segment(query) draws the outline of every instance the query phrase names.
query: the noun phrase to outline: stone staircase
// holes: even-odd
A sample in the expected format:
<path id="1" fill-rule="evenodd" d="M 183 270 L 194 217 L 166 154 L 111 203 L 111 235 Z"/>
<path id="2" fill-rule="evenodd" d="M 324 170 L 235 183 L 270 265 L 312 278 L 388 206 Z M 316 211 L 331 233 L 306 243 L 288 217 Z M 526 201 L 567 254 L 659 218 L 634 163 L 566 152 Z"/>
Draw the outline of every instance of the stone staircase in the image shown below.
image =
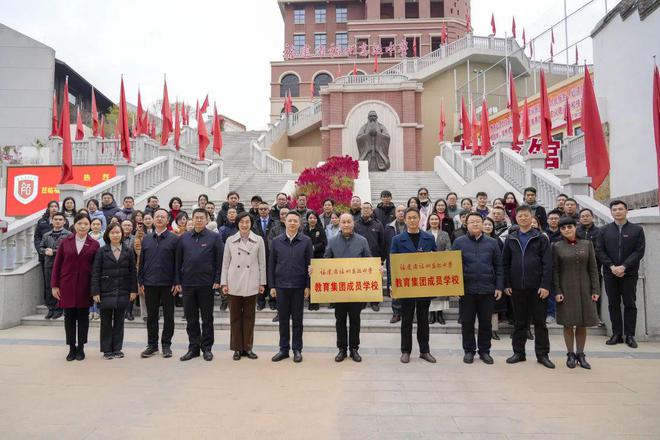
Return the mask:
<path id="1" fill-rule="evenodd" d="M 388 190 L 392 192 L 394 204 L 405 204 L 409 197 L 416 196 L 419 188 L 424 187 L 428 188 L 431 200 L 434 201 L 440 198 L 445 198 L 447 194 L 450 190 L 446 183 L 433 171 L 389 171 L 385 172 L 370 172 L 371 192 L 372 203 L 377 203 L 380 199 L 380 194 L 382 190 Z"/>

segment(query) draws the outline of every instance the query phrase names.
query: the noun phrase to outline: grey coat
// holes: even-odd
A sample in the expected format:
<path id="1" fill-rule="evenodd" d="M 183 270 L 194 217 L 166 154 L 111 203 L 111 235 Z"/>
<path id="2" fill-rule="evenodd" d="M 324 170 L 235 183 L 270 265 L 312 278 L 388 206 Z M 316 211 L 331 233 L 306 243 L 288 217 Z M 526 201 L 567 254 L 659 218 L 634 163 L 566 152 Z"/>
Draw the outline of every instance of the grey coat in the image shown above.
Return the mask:
<path id="1" fill-rule="evenodd" d="M 451 249 L 451 241 L 448 233 L 440 229 L 438 235 L 435 239 L 436 243 L 437 251 L 443 251 Z M 428 233 L 433 235 L 432 231 L 428 229 Z"/>
<path id="2" fill-rule="evenodd" d="M 561 325 L 587 327 L 597 325 L 599 321 L 595 302 L 591 298 L 592 294 L 600 295 L 600 286 L 594 248 L 591 242 L 580 238 L 574 245 L 563 239 L 552 245 L 553 267 L 553 277 L 555 292 L 564 296 L 564 300 L 557 303 L 557 323 Z"/>
<path id="3" fill-rule="evenodd" d="M 255 295 L 259 293 L 259 287 L 267 285 L 267 277 L 265 247 L 263 239 L 252 231 L 250 232 L 247 243 L 243 243 L 239 232 L 229 237 L 225 244 L 223 261 L 222 261 L 221 284 L 228 286 L 228 295 L 241 296 L 245 297 Z"/>

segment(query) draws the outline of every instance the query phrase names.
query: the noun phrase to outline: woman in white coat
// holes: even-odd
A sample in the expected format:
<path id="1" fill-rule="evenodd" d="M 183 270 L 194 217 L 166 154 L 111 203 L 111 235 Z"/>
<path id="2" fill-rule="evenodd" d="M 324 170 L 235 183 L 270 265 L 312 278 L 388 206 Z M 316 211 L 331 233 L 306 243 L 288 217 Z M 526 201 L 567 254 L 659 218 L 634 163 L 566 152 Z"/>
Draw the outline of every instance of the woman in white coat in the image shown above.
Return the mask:
<path id="1" fill-rule="evenodd" d="M 236 220 L 239 232 L 229 237 L 225 245 L 221 277 L 221 287 L 223 294 L 229 295 L 230 321 L 230 349 L 234 351 L 233 360 L 240 360 L 243 355 L 252 359 L 257 359 L 257 355 L 252 351 L 255 319 L 255 310 L 257 294 L 264 294 L 266 282 L 266 269 L 265 246 L 262 238 L 252 231 L 252 219 L 247 212 L 243 212 L 238 215 Z"/>

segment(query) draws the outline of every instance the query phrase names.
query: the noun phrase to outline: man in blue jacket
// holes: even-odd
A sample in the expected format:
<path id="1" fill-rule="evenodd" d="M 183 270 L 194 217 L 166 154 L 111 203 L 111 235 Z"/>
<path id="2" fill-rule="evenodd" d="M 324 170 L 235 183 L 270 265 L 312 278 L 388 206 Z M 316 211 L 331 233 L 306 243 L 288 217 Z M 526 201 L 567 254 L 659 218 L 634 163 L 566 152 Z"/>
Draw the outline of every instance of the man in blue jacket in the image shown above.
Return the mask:
<path id="1" fill-rule="evenodd" d="M 433 364 L 437 360 L 430 354 L 429 339 L 429 324 L 428 320 L 431 297 L 423 298 L 404 298 L 400 300 L 402 308 L 401 339 L 401 350 L 402 354 L 400 359 L 401 363 L 409 363 L 412 349 L 412 335 L 413 319 L 416 312 L 417 322 L 417 336 L 420 352 L 420 358 Z M 420 230 L 420 211 L 415 208 L 407 208 L 405 214 L 406 230 L 393 237 L 389 254 L 427 252 L 433 252 L 437 250 L 435 239 L 431 234 Z"/>
<path id="2" fill-rule="evenodd" d="M 272 359 L 273 363 L 289 358 L 289 350 L 291 341 L 295 363 L 302 362 L 303 334 L 303 319 L 304 299 L 309 297 L 309 291 L 310 279 L 308 271 L 313 253 L 313 247 L 311 239 L 300 231 L 301 220 L 300 214 L 295 211 L 291 211 L 287 214 L 285 222 L 286 226 L 285 232 L 272 240 L 269 254 L 268 271 L 268 279 L 271 287 L 270 292 L 271 297 L 277 298 L 277 306 L 279 317 L 279 351 Z M 290 317 L 293 325 L 293 338 L 290 342 Z"/>
<path id="3" fill-rule="evenodd" d="M 138 281 L 140 292 L 144 294 L 147 311 L 147 321 L 148 347 L 141 353 L 141 358 L 149 358 L 158 352 L 159 314 L 159 309 L 162 305 L 164 325 L 161 338 L 162 354 L 165 359 L 172 356 L 171 345 L 174 328 L 174 297 L 175 259 L 178 237 L 172 232 L 167 230 L 169 215 L 168 211 L 158 207 L 153 213 L 154 219 L 155 233 L 145 234 L 142 241 L 138 272 Z"/>
<path id="4" fill-rule="evenodd" d="M 186 328 L 189 340 L 188 352 L 179 359 L 185 362 L 200 355 L 200 348 L 203 353 L 204 360 L 209 361 L 213 360 L 212 348 L 214 341 L 213 314 L 214 295 L 213 291 L 220 288 L 220 268 L 222 264 L 224 245 L 218 234 L 205 228 L 208 222 L 208 213 L 202 208 L 198 208 L 193 211 L 193 231 L 185 232 L 179 239 L 176 252 L 175 283 L 175 292 L 183 292 L 184 312 L 187 324 Z M 202 320 L 201 333 L 199 323 L 200 313 Z"/>
<path id="5" fill-rule="evenodd" d="M 463 348 L 465 353 L 463 361 L 469 364 L 473 363 L 475 354 L 478 348 L 479 358 L 486 364 L 493 364 L 493 359 L 490 355 L 492 332 L 492 326 L 491 321 L 496 300 L 501 298 L 504 284 L 504 273 L 502 265 L 502 258 L 497 240 L 483 234 L 483 217 L 478 213 L 474 212 L 467 215 L 467 234 L 457 238 L 452 245 L 452 250 L 461 250 L 464 279 L 464 295 L 460 298 L 461 306 Z M 478 341 L 475 342 L 474 325 L 478 316 Z"/>
<path id="6" fill-rule="evenodd" d="M 550 347 L 546 320 L 547 302 L 552 283 L 552 258 L 550 240 L 532 226 L 533 213 L 531 207 L 523 205 L 516 210 L 516 221 L 519 227 L 517 230 L 510 232 L 505 241 L 503 251 L 503 258 L 505 278 L 505 293 L 512 298 L 515 326 L 512 341 L 514 354 L 507 359 L 507 363 L 512 364 L 526 360 L 525 350 L 530 314 L 535 328 L 535 349 L 537 361 L 548 368 L 556 368 L 549 358 Z"/>

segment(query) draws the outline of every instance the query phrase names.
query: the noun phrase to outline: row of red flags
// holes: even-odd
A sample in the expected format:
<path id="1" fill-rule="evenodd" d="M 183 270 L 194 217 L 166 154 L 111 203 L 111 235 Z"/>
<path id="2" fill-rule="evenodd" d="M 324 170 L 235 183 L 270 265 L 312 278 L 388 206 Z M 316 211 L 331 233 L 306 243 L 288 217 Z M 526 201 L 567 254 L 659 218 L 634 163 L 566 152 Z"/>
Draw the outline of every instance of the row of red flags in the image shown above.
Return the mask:
<path id="1" fill-rule="evenodd" d="M 70 113 L 67 99 L 68 95 L 68 77 L 63 89 L 60 121 L 57 116 L 57 101 L 56 94 L 53 95 L 53 111 L 51 136 L 60 136 L 62 140 L 62 170 L 60 183 L 65 183 L 73 179 L 73 168 L 71 134 L 69 129 L 70 123 Z M 163 97 L 161 110 L 162 122 L 160 141 L 162 145 L 167 145 L 170 134 L 174 132 L 174 145 L 178 151 L 180 147 L 181 124 L 189 125 L 188 113 L 183 102 L 180 107 L 176 101 L 174 116 L 170 106 L 166 80 L 164 80 Z M 124 87 L 123 76 L 120 87 L 119 115 L 115 127 L 115 137 L 120 139 L 121 152 L 127 162 L 131 161 L 129 120 Z M 156 126 L 154 122 L 150 122 L 149 113 L 145 111 L 142 106 L 140 91 L 138 91 L 137 118 L 133 120 L 133 131 L 134 135 L 146 134 L 156 139 Z M 203 116 L 209 105 L 208 94 L 201 107 L 197 102 L 196 117 L 198 126 L 199 148 L 199 160 L 205 160 L 205 151 L 210 142 L 210 139 Z M 91 107 L 93 136 L 105 138 L 105 125 L 104 114 L 99 121 L 94 89 L 92 87 L 92 103 Z M 220 118 L 214 103 L 214 114 L 212 126 L 213 144 L 213 150 L 219 155 L 223 146 L 222 133 L 220 127 Z M 83 140 L 84 132 L 80 109 L 77 107 L 75 140 Z"/>
<path id="2" fill-rule="evenodd" d="M 599 188 L 610 171 L 609 155 L 602 126 L 592 80 L 588 69 L 585 65 L 581 118 L 581 127 L 584 135 L 587 175 L 592 178 L 591 186 L 595 189 Z M 472 121 L 470 121 L 464 98 L 462 98 L 461 109 L 462 142 L 464 149 L 472 149 L 472 155 L 487 155 L 491 148 L 486 99 L 482 101 L 481 124 L 481 145 L 476 134 L 479 130 L 474 107 L 472 111 Z M 518 145 L 521 134 L 524 141 L 530 139 L 530 128 L 529 109 L 526 97 L 523 108 L 522 121 L 512 72 L 510 73 L 509 107 L 512 119 L 512 145 Z M 545 72 L 540 70 L 540 132 L 542 151 L 546 155 L 552 142 L 552 123 Z M 655 65 L 653 76 L 653 105 L 652 112 L 658 171 L 658 181 L 660 185 L 660 73 Z M 564 109 L 564 120 L 568 137 L 574 135 L 573 121 L 567 96 Z M 444 103 L 440 104 L 439 139 L 444 141 L 444 132 L 446 125 Z"/>

